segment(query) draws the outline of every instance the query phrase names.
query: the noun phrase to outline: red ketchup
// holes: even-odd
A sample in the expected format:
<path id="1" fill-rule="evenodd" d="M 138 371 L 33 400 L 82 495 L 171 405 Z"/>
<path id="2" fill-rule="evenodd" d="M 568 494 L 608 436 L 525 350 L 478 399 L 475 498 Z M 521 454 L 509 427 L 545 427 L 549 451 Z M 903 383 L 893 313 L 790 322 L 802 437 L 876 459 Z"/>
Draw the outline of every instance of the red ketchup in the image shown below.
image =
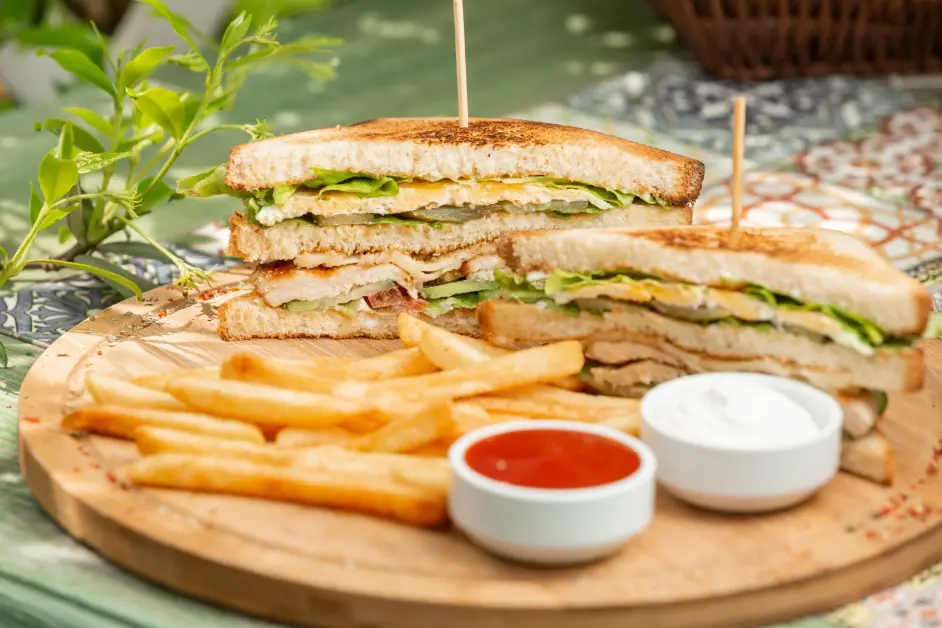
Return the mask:
<path id="1" fill-rule="evenodd" d="M 639 469 L 641 462 L 639 455 L 631 448 L 607 437 L 579 431 L 560 429 L 536 429 L 505 432 L 480 440 L 469 447 L 464 457 L 470 468 L 491 479 L 518 486 L 545 489 L 573 489 L 593 487 L 612 483 L 630 476 Z"/>

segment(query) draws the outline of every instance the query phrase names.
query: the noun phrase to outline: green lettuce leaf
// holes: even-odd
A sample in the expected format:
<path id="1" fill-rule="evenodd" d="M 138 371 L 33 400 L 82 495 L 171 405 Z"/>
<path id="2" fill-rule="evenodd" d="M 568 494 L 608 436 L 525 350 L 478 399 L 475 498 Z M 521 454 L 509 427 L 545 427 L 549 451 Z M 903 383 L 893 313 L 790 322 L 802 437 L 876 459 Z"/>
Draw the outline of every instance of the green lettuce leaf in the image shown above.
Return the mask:
<path id="1" fill-rule="evenodd" d="M 930 316 L 925 330 L 922 338 L 942 338 L 942 312 L 933 312 Z"/>
<path id="2" fill-rule="evenodd" d="M 652 276 L 637 272 L 625 271 L 616 273 L 605 271 L 581 272 L 575 272 L 556 270 L 545 280 L 545 292 L 548 296 L 563 291 L 572 290 L 588 286 L 609 284 L 628 283 L 646 279 L 652 279 Z"/>
<path id="3" fill-rule="evenodd" d="M 305 187 L 318 190 L 318 195 L 331 191 L 352 193 L 365 198 L 369 197 L 392 196 L 398 194 L 399 188 L 398 182 L 408 180 L 401 177 L 375 177 L 367 174 L 327 170 L 318 168 L 314 168 L 315 177 L 304 182 Z"/>
<path id="4" fill-rule="evenodd" d="M 798 309 L 806 311 L 823 313 L 839 322 L 843 328 L 851 332 L 865 343 L 871 346 L 881 346 L 889 339 L 889 335 L 870 320 L 852 313 L 838 306 L 812 303 L 804 303 L 788 295 L 772 291 L 766 287 L 754 284 L 749 284 L 744 292 L 748 295 L 763 301 L 772 306 L 789 309 Z"/>
<path id="5" fill-rule="evenodd" d="M 433 318 L 452 310 L 459 309 L 473 309 L 483 300 L 480 292 L 474 292 L 470 293 L 465 293 L 443 298 L 427 300 L 427 305 L 423 313 Z"/>
<path id="6" fill-rule="evenodd" d="M 500 179 L 505 183 L 532 183 L 554 188 L 571 189 L 582 189 L 607 202 L 616 207 L 623 207 L 632 203 L 636 197 L 650 204 L 658 204 L 669 207 L 671 205 L 660 202 L 649 195 L 641 195 L 609 188 L 552 177 L 524 177 L 522 178 L 510 178 Z"/>

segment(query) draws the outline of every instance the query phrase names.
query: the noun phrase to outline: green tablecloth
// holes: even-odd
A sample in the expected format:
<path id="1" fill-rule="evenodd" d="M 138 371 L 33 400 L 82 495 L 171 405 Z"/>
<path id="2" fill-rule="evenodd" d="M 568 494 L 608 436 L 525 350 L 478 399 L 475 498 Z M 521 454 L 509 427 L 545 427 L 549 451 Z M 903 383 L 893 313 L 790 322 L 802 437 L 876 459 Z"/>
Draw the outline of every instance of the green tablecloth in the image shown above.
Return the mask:
<path id="1" fill-rule="evenodd" d="M 699 76 L 693 65 L 676 55 L 671 29 L 660 23 L 644 3 L 619 0 L 478 0 L 465 3 L 471 113 L 478 116 L 513 114 L 589 126 L 700 158 L 708 164 L 708 183 L 717 184 L 729 175 L 727 113 L 720 124 L 712 112 L 731 90 L 751 89 L 758 104 L 749 134 L 756 143 L 746 155 L 751 168 L 775 171 L 774 177 L 790 177 L 789 157 L 817 142 L 850 134 L 873 133 L 877 118 L 935 100 L 932 86 L 845 80 L 734 87 Z M 103 288 L 87 278 L 30 274 L 2 299 L 2 332 L 19 337 L 3 339 L 11 357 L 10 368 L 0 371 L 0 627 L 84 627 L 135 626 L 172 627 L 272 625 L 195 602 L 151 585 L 111 565 L 64 534 L 34 503 L 19 474 L 16 451 L 16 403 L 20 382 L 44 345 L 92 310 L 115 301 Z M 267 117 L 281 133 L 383 116 L 454 115 L 456 108 L 450 2 L 443 0 L 350 0 L 324 12 L 285 23 L 283 40 L 311 31 L 344 37 L 338 81 L 321 87 L 287 70 L 254 77 L 228 119 L 241 122 Z M 15 247 L 27 225 L 28 182 L 51 139 L 32 133 L 32 122 L 55 113 L 64 105 L 98 106 L 103 103 L 94 91 L 79 86 L 49 106 L 11 112 L 0 117 L 0 244 Z M 940 588 L 932 571 L 907 586 L 825 616 L 809 618 L 791 626 L 864 626 L 880 620 L 885 626 L 933 626 Z M 909 236 L 881 244 L 895 261 L 906 267 L 938 257 L 938 221 L 911 185 L 904 196 L 871 198 L 870 191 L 838 190 L 815 183 L 815 194 L 838 196 L 877 225 L 878 208 L 936 232 L 918 246 Z M 167 206 L 146 219 L 149 230 L 164 240 L 193 245 L 193 230 L 227 216 L 233 207 L 226 201 L 183 202 Z M 234 138 L 216 134 L 194 149 L 173 172 L 179 177 L 224 160 Z M 722 184 L 705 190 L 704 211 L 725 204 Z M 166 282 L 167 268 L 143 263 L 134 267 Z M 211 254 L 219 230 L 199 229 Z M 161 78 L 172 83 L 186 83 L 188 76 L 173 73 Z M 930 264 L 917 271 L 934 277 L 938 268 Z M 53 251 L 56 243 L 43 239 L 38 248 Z M 908 234 L 911 227 L 895 225 L 895 230 Z M 813 172 L 819 179 L 828 180 L 828 172 Z M 762 202 L 779 207 L 771 195 Z"/>

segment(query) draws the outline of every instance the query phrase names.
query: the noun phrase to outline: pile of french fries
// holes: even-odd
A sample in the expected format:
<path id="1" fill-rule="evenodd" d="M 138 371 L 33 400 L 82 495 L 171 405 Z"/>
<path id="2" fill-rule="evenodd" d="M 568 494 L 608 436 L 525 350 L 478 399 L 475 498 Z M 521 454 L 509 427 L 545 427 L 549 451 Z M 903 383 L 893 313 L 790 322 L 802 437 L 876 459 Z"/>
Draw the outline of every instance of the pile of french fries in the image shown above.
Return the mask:
<path id="1" fill-rule="evenodd" d="M 406 348 L 371 358 L 314 358 L 299 360 L 268 358 L 249 353 L 235 353 L 218 368 L 172 371 L 126 380 L 88 374 L 87 385 L 95 403 L 68 414 L 61 423 L 65 429 L 133 440 L 143 457 L 123 469 L 126 479 L 134 484 L 184 490 L 232 494 L 352 510 L 419 526 L 439 526 L 447 523 L 448 447 L 461 435 L 494 423 L 541 418 L 594 422 L 636 435 L 640 427 L 638 400 L 603 397 L 581 392 L 577 375 L 585 364 L 581 347 L 575 340 L 515 352 L 448 332 L 403 313 L 397 322 L 400 338 Z"/>

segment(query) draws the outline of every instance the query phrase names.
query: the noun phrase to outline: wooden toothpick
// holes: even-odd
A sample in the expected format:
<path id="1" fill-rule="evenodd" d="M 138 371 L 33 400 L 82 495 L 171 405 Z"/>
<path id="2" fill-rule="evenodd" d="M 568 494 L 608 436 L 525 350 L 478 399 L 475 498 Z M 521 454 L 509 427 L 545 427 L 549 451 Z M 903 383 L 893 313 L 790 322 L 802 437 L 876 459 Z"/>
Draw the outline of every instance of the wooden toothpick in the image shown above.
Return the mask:
<path id="1" fill-rule="evenodd" d="M 458 99 L 459 111 L 459 127 L 468 128 L 468 106 L 467 83 L 464 27 L 463 4 L 462 0 L 454 0 L 454 17 L 457 72 Z"/>
<path id="2" fill-rule="evenodd" d="M 731 245 L 735 246 L 738 242 L 740 233 L 739 229 L 742 211 L 742 165 L 744 149 L 746 101 L 744 97 L 738 97 L 734 100 L 733 123 L 733 167 L 732 190 L 732 220 L 729 240 Z"/>

